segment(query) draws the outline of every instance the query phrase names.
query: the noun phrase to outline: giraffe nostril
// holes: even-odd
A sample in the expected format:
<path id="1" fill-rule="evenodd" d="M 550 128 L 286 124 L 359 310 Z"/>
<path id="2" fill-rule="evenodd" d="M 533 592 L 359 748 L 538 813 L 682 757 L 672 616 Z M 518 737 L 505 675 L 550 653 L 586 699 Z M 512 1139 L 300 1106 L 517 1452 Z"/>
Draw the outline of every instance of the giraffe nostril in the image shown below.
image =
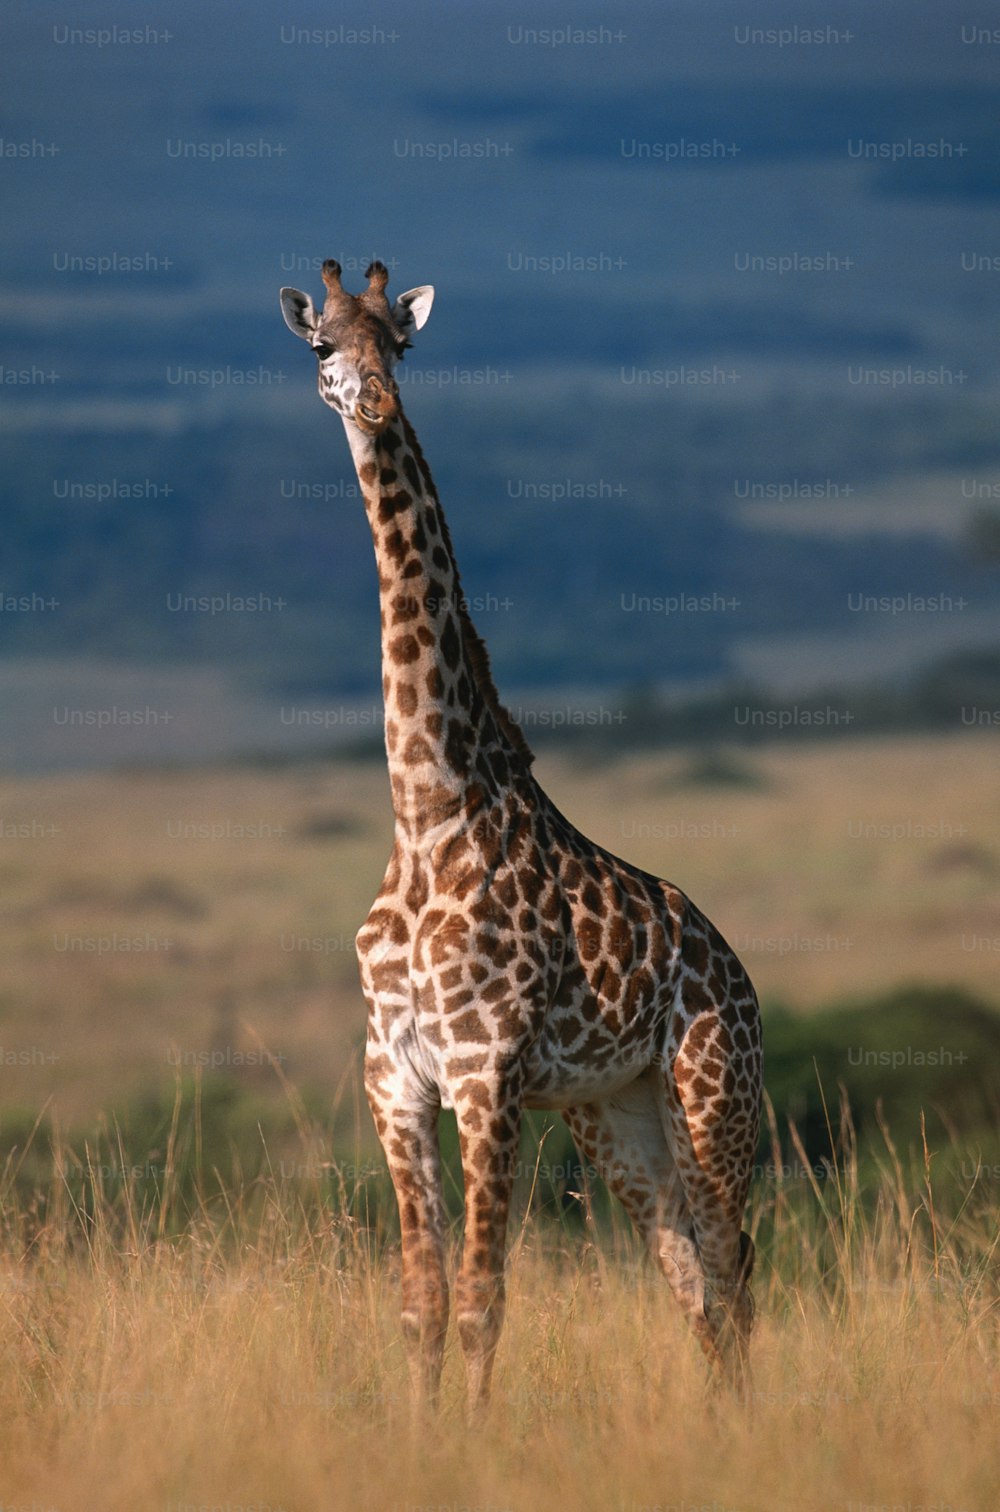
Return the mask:
<path id="1" fill-rule="evenodd" d="M 364 377 L 358 398 L 356 417 L 362 425 L 382 427 L 397 414 L 398 398 L 398 390 L 390 376 L 371 372 Z"/>
<path id="2" fill-rule="evenodd" d="M 398 395 L 398 386 L 390 375 L 369 374 L 365 381 L 364 385 L 365 393 L 375 399 L 394 398 Z"/>

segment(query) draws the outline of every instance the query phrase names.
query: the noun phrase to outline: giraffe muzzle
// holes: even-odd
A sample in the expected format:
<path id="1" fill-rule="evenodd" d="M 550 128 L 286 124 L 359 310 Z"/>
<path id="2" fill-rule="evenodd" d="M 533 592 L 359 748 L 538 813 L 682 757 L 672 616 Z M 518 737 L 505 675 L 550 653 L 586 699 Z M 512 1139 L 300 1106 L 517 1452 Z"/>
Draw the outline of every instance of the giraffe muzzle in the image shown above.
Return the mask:
<path id="1" fill-rule="evenodd" d="M 393 384 L 391 388 L 375 378 L 370 378 L 356 404 L 354 416 L 355 422 L 360 428 L 370 434 L 379 434 L 398 413 L 398 392 Z"/>

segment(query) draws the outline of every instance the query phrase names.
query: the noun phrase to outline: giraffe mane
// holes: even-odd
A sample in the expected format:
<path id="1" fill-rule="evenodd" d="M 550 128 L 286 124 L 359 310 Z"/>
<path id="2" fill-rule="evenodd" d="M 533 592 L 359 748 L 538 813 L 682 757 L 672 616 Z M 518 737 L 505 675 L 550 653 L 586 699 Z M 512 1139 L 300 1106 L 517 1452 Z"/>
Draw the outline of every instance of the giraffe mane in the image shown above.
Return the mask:
<path id="1" fill-rule="evenodd" d="M 470 671 L 481 695 L 513 752 L 529 767 L 535 757 L 522 730 L 501 700 L 493 678 L 488 651 L 466 608 L 450 532 L 430 470 L 412 426 L 404 413 L 400 410 L 407 442 L 419 468 L 427 490 L 439 507 L 438 511 L 443 540 L 452 562 L 458 599 L 456 608 Z"/>

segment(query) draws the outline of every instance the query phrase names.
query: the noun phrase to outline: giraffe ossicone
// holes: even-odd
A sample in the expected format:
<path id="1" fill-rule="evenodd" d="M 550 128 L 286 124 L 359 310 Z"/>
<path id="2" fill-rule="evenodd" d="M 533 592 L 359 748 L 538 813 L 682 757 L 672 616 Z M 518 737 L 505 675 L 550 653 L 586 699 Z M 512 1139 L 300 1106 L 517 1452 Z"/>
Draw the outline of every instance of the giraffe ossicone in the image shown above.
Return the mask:
<path id="1" fill-rule="evenodd" d="M 428 466 L 399 400 L 394 367 L 430 313 L 434 289 L 423 285 L 388 301 L 386 268 L 373 262 L 361 295 L 344 292 L 338 263 L 323 264 L 326 298 L 321 314 L 298 289 L 281 290 L 283 317 L 317 354 L 320 397 L 342 416 L 371 527 L 379 576 L 385 733 L 395 824 L 394 846 L 381 887 L 356 942 L 368 1010 L 365 1087 L 398 1198 L 402 1240 L 402 1322 L 416 1400 L 436 1401 L 449 1315 L 438 1120 L 444 1105 L 456 1112 L 464 1180 L 465 1240 L 453 1297 L 472 1407 L 486 1403 L 503 1316 L 506 1229 L 523 1109 L 560 1110 L 578 1146 L 622 1202 L 685 1313 L 716 1373 L 746 1394 L 754 1244 L 741 1227 L 758 1136 L 761 1092 L 761 1031 L 756 995 L 741 962 L 711 923 L 678 888 L 621 860 L 586 838 L 560 813 L 534 777 L 530 748 L 497 694 L 484 646 L 469 617 L 447 526 Z"/>

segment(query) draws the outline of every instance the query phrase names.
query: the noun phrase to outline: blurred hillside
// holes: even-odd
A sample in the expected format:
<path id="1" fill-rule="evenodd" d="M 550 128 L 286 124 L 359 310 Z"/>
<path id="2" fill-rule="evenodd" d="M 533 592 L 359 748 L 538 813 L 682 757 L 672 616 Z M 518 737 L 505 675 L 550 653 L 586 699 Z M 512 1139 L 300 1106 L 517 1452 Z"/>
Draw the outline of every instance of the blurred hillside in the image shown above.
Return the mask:
<path id="1" fill-rule="evenodd" d="M 4 928 L 9 960 L 0 999 L 6 1104 L 36 1106 L 52 1094 L 58 1113 L 71 1118 L 107 1104 L 119 1091 L 172 1085 L 175 1065 L 231 1070 L 277 1092 L 273 1070 L 259 1057 L 236 1064 L 231 1057 L 267 1046 L 293 1081 L 333 1089 L 355 1065 L 365 1029 L 353 940 L 377 889 L 391 844 L 392 818 L 383 763 L 299 763 L 278 770 L 220 768 L 7 779 L 0 783 Z M 866 1001 L 909 983 L 965 992 L 995 1005 L 1000 852 L 994 819 L 1000 781 L 989 730 L 960 735 L 790 745 L 777 739 L 722 766 L 697 747 L 596 765 L 547 749 L 538 759 L 539 776 L 561 809 L 600 844 L 680 886 L 711 916 L 745 961 L 766 1006 L 804 1013 L 835 1002 Z"/>
<path id="2" fill-rule="evenodd" d="M 10 779 L 1 782 L 3 922 L 8 964 L 0 994 L 0 1053 L 5 1091 L 0 1116 L 0 1159 L 21 1188 L 43 1180 L 51 1141 L 62 1130 L 83 1159 L 81 1138 L 102 1121 L 112 1183 L 119 1181 L 114 1128 L 120 1126 L 143 1192 L 157 1190 L 178 1085 L 184 1089 L 180 1142 L 185 1182 L 202 1156 L 226 1178 L 255 1173 L 265 1158 L 326 1181 L 329 1149 L 366 1181 L 382 1170 L 360 1082 L 365 1010 L 358 983 L 353 939 L 379 884 L 390 845 L 391 815 L 383 764 L 339 761 L 271 769 L 231 768 Z M 997 980 L 1000 845 L 994 820 L 1000 780 L 990 731 L 960 735 L 792 745 L 774 740 L 723 764 L 698 747 L 586 765 L 548 747 L 539 758 L 539 775 L 561 808 L 601 844 L 680 885 L 717 923 L 751 971 L 765 1013 L 766 1077 L 785 1146 L 794 1119 L 811 1162 L 828 1153 L 842 1085 L 866 1149 L 877 1143 L 880 1116 L 911 1146 L 923 1108 L 935 1149 L 960 1135 L 955 1159 L 982 1155 L 995 1173 L 1000 1026 Z M 531 1136 L 556 1121 L 544 1157 L 555 1172 L 540 1195 L 557 1203 L 577 1168 L 568 1136 L 554 1117 L 538 1115 Z M 300 1170 L 303 1120 L 323 1130 L 328 1153 Z"/>

